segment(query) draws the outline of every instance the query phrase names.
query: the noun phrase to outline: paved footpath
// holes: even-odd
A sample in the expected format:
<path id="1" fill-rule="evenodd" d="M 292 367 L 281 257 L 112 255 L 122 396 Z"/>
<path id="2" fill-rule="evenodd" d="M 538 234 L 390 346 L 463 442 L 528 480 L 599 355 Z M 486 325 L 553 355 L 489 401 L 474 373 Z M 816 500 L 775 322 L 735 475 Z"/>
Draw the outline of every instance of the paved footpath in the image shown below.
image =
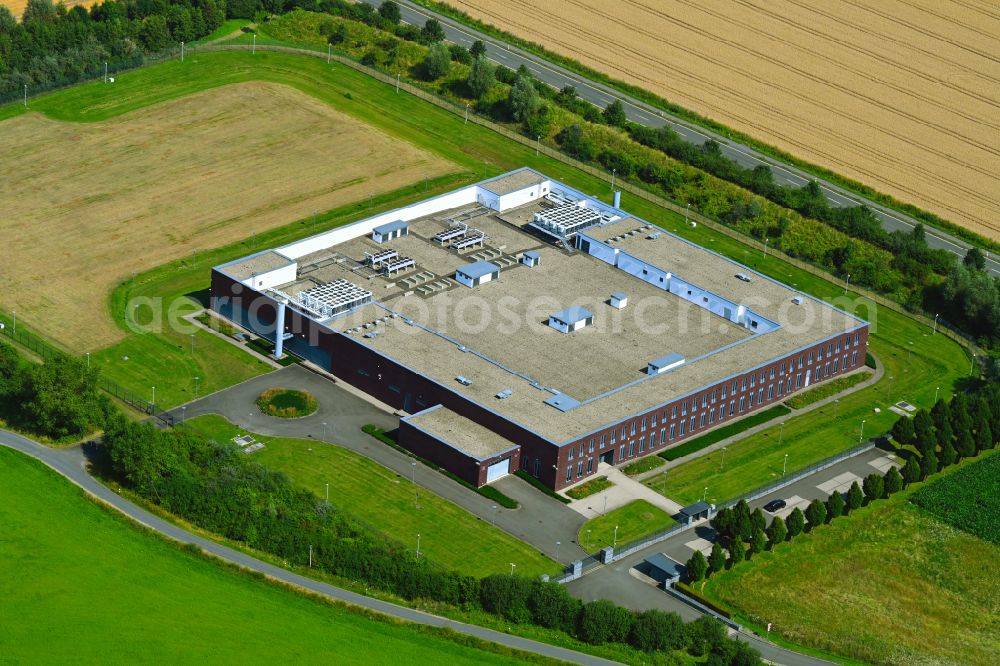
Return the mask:
<path id="1" fill-rule="evenodd" d="M 323 596 L 410 622 L 449 629 L 458 633 L 489 641 L 512 648 L 574 663 L 601 666 L 618 663 L 609 660 L 477 626 L 456 621 L 362 595 L 328 584 L 313 580 L 267 563 L 194 534 L 161 519 L 115 493 L 89 475 L 85 469 L 86 458 L 82 447 L 59 449 L 47 447 L 11 432 L 0 430 L 0 445 L 20 451 L 44 463 L 93 496 L 138 522 L 169 538 L 185 543 L 192 543 L 212 555 L 280 581 Z"/>

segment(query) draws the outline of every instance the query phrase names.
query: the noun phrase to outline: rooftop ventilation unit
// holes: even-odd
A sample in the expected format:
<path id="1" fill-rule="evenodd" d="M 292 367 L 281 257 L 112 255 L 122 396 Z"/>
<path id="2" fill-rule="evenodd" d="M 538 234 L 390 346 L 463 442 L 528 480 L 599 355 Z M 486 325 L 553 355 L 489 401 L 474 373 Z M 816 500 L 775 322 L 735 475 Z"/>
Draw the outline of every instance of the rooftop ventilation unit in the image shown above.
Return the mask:
<path id="1" fill-rule="evenodd" d="M 471 386 L 473 382 L 469 379 L 461 375 L 456 377 L 456 381 L 464 386 Z"/>
<path id="2" fill-rule="evenodd" d="M 511 396 L 513 392 L 511 389 L 506 389 L 497 393 L 495 397 L 501 400 L 505 400 Z"/>
<path id="3" fill-rule="evenodd" d="M 802 305 L 803 301 L 802 297 L 798 296 L 796 296 L 791 299 L 793 304 L 798 305 Z"/>
<path id="4" fill-rule="evenodd" d="M 626 307 L 628 298 L 626 293 L 621 291 L 617 291 L 612 294 L 610 298 L 610 305 L 617 309 L 622 309 Z"/>
<path id="5" fill-rule="evenodd" d="M 657 359 L 651 360 L 648 364 L 646 372 L 650 375 L 658 375 L 684 364 L 685 358 L 681 355 L 677 353 L 671 353 Z"/>
<path id="6" fill-rule="evenodd" d="M 298 303 L 323 316 L 330 317 L 343 313 L 372 302 L 373 298 L 371 292 L 363 289 L 344 279 L 337 279 L 332 282 L 314 287 L 296 294 L 294 298 Z"/>
<path id="7" fill-rule="evenodd" d="M 563 204 L 534 214 L 531 226 L 560 239 L 566 239 L 582 230 L 596 225 L 602 222 L 602 215 L 599 211 L 581 206 L 579 202 L 577 203 Z"/>

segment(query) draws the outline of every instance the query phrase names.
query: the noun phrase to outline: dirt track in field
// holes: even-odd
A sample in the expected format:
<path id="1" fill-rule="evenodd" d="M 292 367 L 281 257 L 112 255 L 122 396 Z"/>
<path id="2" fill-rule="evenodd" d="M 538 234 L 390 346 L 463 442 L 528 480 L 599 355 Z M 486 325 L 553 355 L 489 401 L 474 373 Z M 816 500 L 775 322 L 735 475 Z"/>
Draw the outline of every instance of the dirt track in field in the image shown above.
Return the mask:
<path id="1" fill-rule="evenodd" d="M 0 249 L 0 301 L 6 310 L 16 309 L 21 317 L 76 350 L 93 350 L 115 342 L 123 336 L 108 314 L 107 296 L 120 280 L 196 251 L 219 247 L 277 226 L 453 170 L 452 164 L 351 118 L 290 87 L 260 82 L 225 86 L 98 123 L 63 123 L 32 112 L 0 123 Z"/>
<path id="2" fill-rule="evenodd" d="M 647 88 L 681 105 L 776 146 L 995 239 L 1000 236 L 1000 5 L 980 0 L 642 0 L 449 0 L 452 4 L 474 16 L 628 82 Z"/>

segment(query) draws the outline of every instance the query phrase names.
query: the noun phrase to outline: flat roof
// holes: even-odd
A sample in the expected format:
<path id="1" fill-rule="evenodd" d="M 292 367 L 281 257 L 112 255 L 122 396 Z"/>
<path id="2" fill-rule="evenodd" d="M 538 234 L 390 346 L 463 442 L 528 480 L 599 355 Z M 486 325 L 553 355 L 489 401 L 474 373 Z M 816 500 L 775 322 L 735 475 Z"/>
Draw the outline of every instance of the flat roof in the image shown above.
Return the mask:
<path id="1" fill-rule="evenodd" d="M 235 279 L 241 281 L 295 263 L 293 260 L 273 250 L 267 250 L 257 254 L 226 264 L 221 267 L 226 273 Z"/>
<path id="2" fill-rule="evenodd" d="M 528 250 L 523 253 L 524 255 L 525 256 L 536 259 L 539 258 L 539 252 L 535 250 Z"/>
<path id="3" fill-rule="evenodd" d="M 374 227 L 373 231 L 380 234 L 385 234 L 393 231 L 407 228 L 408 224 L 402 220 L 397 220 L 389 223 Z"/>
<path id="4" fill-rule="evenodd" d="M 655 553 L 643 559 L 646 563 L 659 570 L 670 577 L 679 576 L 684 572 L 684 566 L 663 553 Z"/>
<path id="5" fill-rule="evenodd" d="M 589 310 L 581 306 L 570 306 L 551 315 L 552 318 L 567 324 L 571 324 L 593 317 L 593 313 Z"/>
<path id="6" fill-rule="evenodd" d="M 671 353 L 649 361 L 649 365 L 655 368 L 662 368 L 684 360 L 683 356 L 677 353 Z"/>
<path id="7" fill-rule="evenodd" d="M 493 193 L 501 196 L 524 189 L 533 185 L 540 184 L 549 179 L 539 173 L 529 169 L 521 169 L 480 183 L 481 188 Z"/>
<path id="8" fill-rule="evenodd" d="M 446 195 L 420 203 L 423 215 L 407 217 L 410 234 L 378 246 L 363 230 L 351 237 L 350 226 L 337 229 L 337 241 L 299 257 L 296 281 L 277 287 L 288 295 L 342 277 L 373 292 L 374 302 L 321 324 L 557 444 L 566 443 L 828 339 L 865 326 L 861 320 L 664 230 L 656 240 L 647 240 L 652 224 L 630 216 L 581 232 L 736 304 L 744 304 L 779 326 L 759 334 L 580 250 L 572 251 L 540 240 L 529 228 L 535 213 L 552 205 L 542 198 L 502 211 L 488 210 L 472 198 L 462 204 Z M 483 247 L 460 252 L 430 240 L 459 216 L 489 236 Z M 390 277 L 365 272 L 364 253 L 388 247 L 416 260 L 415 269 Z M 467 290 L 451 279 L 457 270 L 482 261 L 501 268 L 504 276 L 487 290 Z M 550 314 L 576 305 L 593 313 L 594 323 L 567 337 L 547 325 Z M 646 373 L 650 359 L 660 359 L 668 351 L 684 357 L 685 364 L 655 376 Z M 627 292 L 631 306 L 621 310 L 608 305 L 608 293 Z M 527 251 L 537 251 L 542 260 L 535 269 L 516 260 Z M 574 198 L 587 196 L 552 180 L 552 188 Z M 379 320 L 379 336 L 364 338 L 364 325 Z M 755 276 L 750 285 L 735 278 L 736 272 Z M 454 380 L 459 374 L 473 382 L 467 387 Z M 441 209 L 428 209 L 426 203 L 441 200 Z M 501 401 L 495 395 L 509 389 L 511 394 Z M 804 300 L 800 306 L 791 302 L 796 295 Z"/>
<path id="9" fill-rule="evenodd" d="M 682 508 L 679 513 L 688 516 L 694 516 L 711 510 L 711 505 L 704 501 L 699 501 L 691 505 Z"/>
<path id="10" fill-rule="evenodd" d="M 404 417 L 405 421 L 475 459 L 481 461 L 487 460 L 516 449 L 518 445 L 475 422 L 443 406 L 439 405 L 413 415 Z"/>
<path id="11" fill-rule="evenodd" d="M 459 272 L 473 279 L 499 272 L 500 268 L 495 264 L 484 260 L 480 260 L 455 269 Z"/>

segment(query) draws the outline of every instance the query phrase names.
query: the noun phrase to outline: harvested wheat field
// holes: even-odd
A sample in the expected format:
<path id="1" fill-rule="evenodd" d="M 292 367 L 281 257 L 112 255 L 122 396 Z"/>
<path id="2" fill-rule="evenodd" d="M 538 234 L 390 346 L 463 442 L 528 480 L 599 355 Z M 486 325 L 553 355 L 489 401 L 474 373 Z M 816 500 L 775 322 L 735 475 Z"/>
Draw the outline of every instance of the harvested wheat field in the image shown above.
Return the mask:
<path id="1" fill-rule="evenodd" d="M 27 4 L 27 0 L 1 0 L 0 5 L 8 7 L 16 18 L 20 18 Z M 86 8 L 96 3 L 100 0 L 63 0 L 63 4 L 68 8 L 78 5 L 84 5 Z"/>
<path id="2" fill-rule="evenodd" d="M 3 252 L 0 270 L 4 306 L 72 348 L 82 350 L 103 347 L 123 337 L 107 313 L 107 295 L 121 279 L 200 249 L 215 248 L 279 225 L 453 170 L 450 163 L 370 127 L 290 87 L 260 82 L 225 86 L 95 124 L 59 123 L 32 112 L 3 122 L 0 131 L 0 201 L 5 202 L 0 224 Z"/>
<path id="3" fill-rule="evenodd" d="M 648 89 L 674 102 L 776 146 L 995 239 L 1000 235 L 1000 5 L 983 0 L 878 0 L 506 0 L 448 0 L 467 13 L 625 81 Z"/>

